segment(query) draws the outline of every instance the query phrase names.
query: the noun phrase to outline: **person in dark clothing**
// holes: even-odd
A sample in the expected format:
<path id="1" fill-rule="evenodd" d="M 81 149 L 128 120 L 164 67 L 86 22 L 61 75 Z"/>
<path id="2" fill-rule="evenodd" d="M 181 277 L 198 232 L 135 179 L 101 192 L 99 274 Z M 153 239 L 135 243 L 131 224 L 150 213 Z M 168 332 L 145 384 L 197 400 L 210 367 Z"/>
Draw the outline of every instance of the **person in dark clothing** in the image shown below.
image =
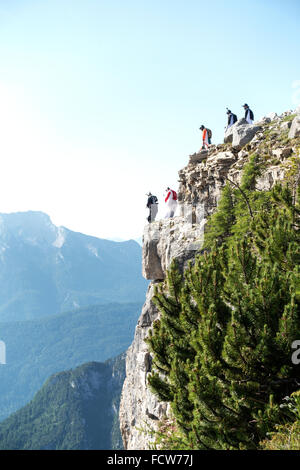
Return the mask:
<path id="1" fill-rule="evenodd" d="M 254 115 L 252 111 L 249 107 L 248 104 L 244 104 L 243 106 L 245 110 L 245 119 L 249 124 L 253 124 L 254 119 Z"/>
<path id="2" fill-rule="evenodd" d="M 151 192 L 150 192 L 147 194 L 148 198 L 146 207 L 149 209 L 149 215 L 147 219 L 149 223 L 153 222 L 154 221 L 158 211 L 158 200 L 156 196 L 151 194 Z"/>
<path id="3" fill-rule="evenodd" d="M 237 116 L 233 113 L 232 112 L 232 111 L 227 108 L 226 107 L 227 111 L 228 119 L 227 126 L 226 130 L 230 128 L 236 121 L 237 123 Z"/>

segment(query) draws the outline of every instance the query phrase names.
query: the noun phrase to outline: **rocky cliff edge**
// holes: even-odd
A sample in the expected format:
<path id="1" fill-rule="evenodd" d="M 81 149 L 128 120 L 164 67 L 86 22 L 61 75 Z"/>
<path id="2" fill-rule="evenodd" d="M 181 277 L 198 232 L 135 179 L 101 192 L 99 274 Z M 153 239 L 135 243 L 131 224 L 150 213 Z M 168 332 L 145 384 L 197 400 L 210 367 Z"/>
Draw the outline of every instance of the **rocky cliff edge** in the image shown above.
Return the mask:
<path id="1" fill-rule="evenodd" d="M 257 181 L 257 190 L 269 190 L 277 181 L 284 180 L 294 166 L 300 159 L 300 107 L 295 111 L 288 111 L 279 116 L 274 112 L 249 126 L 242 118 L 226 132 L 223 144 L 213 146 L 207 151 L 199 151 L 189 156 L 189 161 L 186 167 L 179 171 L 179 215 L 174 218 L 155 222 L 145 227 L 143 239 L 143 274 L 146 279 L 151 280 L 146 296 L 146 300 L 136 327 L 134 339 L 127 353 L 126 364 L 126 377 L 122 392 L 120 408 L 120 426 L 125 449 L 132 450 L 150 449 L 153 438 L 149 430 L 156 429 L 160 420 L 170 414 L 167 403 L 160 402 L 147 386 L 147 375 L 151 370 L 152 358 L 144 341 L 153 323 L 158 318 L 159 313 L 152 301 L 155 284 L 163 280 L 172 260 L 176 258 L 183 270 L 189 259 L 193 259 L 202 248 L 205 224 L 209 215 L 215 210 L 223 187 L 228 180 L 233 184 L 239 184 L 244 166 L 252 154 L 257 153 L 264 162 L 263 171 Z"/>

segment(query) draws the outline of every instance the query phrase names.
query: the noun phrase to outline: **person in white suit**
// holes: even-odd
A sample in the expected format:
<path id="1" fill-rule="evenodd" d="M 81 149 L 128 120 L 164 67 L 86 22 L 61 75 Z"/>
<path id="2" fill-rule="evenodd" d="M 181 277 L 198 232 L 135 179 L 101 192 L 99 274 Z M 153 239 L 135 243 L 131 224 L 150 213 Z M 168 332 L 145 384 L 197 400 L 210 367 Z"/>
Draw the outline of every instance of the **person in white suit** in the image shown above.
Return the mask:
<path id="1" fill-rule="evenodd" d="M 177 206 L 177 193 L 173 190 L 168 187 L 166 190 L 166 193 L 165 202 L 167 206 L 167 214 L 166 212 L 165 218 L 171 218 L 174 216 Z"/>

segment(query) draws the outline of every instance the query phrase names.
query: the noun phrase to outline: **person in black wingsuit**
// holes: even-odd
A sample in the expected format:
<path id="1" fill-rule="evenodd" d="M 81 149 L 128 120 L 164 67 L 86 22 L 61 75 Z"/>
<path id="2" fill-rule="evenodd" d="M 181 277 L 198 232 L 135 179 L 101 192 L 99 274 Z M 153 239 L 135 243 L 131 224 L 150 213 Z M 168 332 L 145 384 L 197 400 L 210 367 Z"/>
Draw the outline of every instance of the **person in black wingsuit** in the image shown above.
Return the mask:
<path id="1" fill-rule="evenodd" d="M 254 115 L 252 111 L 249 107 L 248 104 L 244 104 L 243 106 L 245 110 L 245 119 L 249 124 L 253 124 L 254 119 Z"/>
<path id="2" fill-rule="evenodd" d="M 226 130 L 230 128 L 236 121 L 237 123 L 237 116 L 233 113 L 232 112 L 232 111 L 227 108 L 226 107 L 227 111 L 228 119 Z"/>
<path id="3" fill-rule="evenodd" d="M 149 215 L 147 219 L 149 223 L 153 222 L 154 221 L 158 211 L 158 200 L 156 196 L 151 194 L 151 192 L 147 193 L 149 194 L 145 194 L 148 196 L 147 204 L 146 206 L 149 210 Z"/>

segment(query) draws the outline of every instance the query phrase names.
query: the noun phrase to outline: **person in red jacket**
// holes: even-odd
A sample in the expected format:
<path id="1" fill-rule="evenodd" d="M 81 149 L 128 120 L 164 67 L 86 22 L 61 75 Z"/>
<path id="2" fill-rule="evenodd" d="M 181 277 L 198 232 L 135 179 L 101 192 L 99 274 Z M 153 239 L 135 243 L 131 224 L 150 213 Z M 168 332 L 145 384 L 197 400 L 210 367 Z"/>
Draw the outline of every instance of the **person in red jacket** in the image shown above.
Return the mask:
<path id="1" fill-rule="evenodd" d="M 203 142 L 202 149 L 207 149 L 208 147 L 211 143 L 211 131 L 208 129 L 203 125 L 200 125 L 202 126 L 198 129 L 202 130 L 202 140 Z"/>
<path id="2" fill-rule="evenodd" d="M 173 190 L 168 187 L 166 190 L 166 193 L 165 202 L 167 206 L 167 212 L 165 216 L 165 218 L 171 218 L 174 216 L 177 206 L 177 195 L 176 191 Z"/>

